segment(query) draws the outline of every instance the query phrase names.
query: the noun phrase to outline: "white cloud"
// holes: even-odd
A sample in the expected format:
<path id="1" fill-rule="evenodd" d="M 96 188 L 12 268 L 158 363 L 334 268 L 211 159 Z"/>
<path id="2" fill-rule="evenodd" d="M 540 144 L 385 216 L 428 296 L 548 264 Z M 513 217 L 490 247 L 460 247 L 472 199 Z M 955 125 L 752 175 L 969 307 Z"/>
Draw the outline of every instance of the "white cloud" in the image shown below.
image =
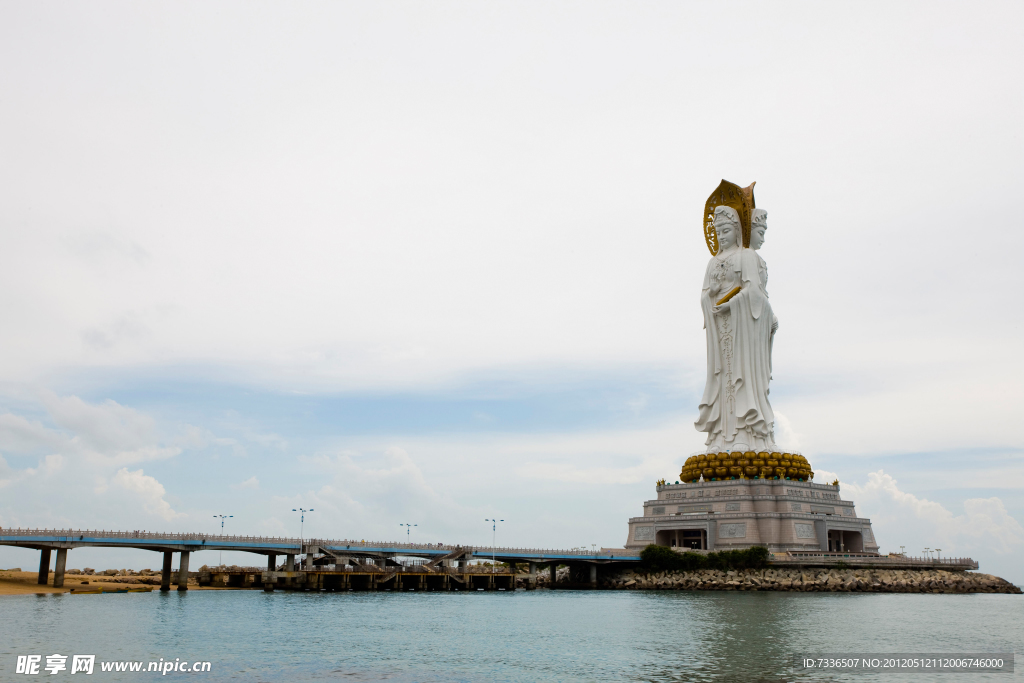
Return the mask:
<path id="1" fill-rule="evenodd" d="M 159 431 L 152 417 L 112 401 L 90 403 L 76 396 L 60 397 L 44 391 L 40 402 L 57 428 L 10 413 L 0 415 L 0 448 L 13 454 L 38 456 L 35 466 L 14 467 L 0 456 L 0 487 L 5 487 L 5 496 L 0 507 L 0 516 L 26 526 L 51 525 L 83 525 L 98 520 L 107 525 L 131 526 L 137 524 L 140 511 L 166 521 L 185 517 L 173 509 L 167 500 L 165 487 L 153 476 L 145 475 L 142 469 L 131 471 L 124 464 L 167 458 L 181 453 L 180 447 L 161 445 Z"/>
<path id="2" fill-rule="evenodd" d="M 256 476 L 253 476 L 237 484 L 232 485 L 232 489 L 243 490 L 255 490 L 259 489 L 260 485 L 259 481 Z"/>
<path id="3" fill-rule="evenodd" d="M 30 421 L 23 417 L 15 414 L 7 413 L 0 416 L 0 450 L 10 453 L 29 453 L 42 448 L 59 448 L 68 444 L 66 437 L 58 432 L 47 428 L 38 422 Z"/>
<path id="4" fill-rule="evenodd" d="M 297 496 L 276 499 L 293 508 L 302 507 L 313 508 L 316 513 L 306 516 L 307 535 L 323 534 L 325 530 L 351 538 L 395 538 L 399 530 L 397 523 L 404 522 L 419 524 L 415 532 L 436 534 L 451 529 L 467 518 L 483 517 L 483 513 L 460 503 L 451 495 L 452 486 L 445 487 L 448 494 L 441 494 L 427 481 L 420 467 L 403 447 L 393 446 L 369 455 L 348 451 L 300 459 L 326 480 L 320 487 Z"/>
<path id="5" fill-rule="evenodd" d="M 844 497 L 855 500 L 860 516 L 870 516 L 880 542 L 884 542 L 890 551 L 897 545 L 904 545 L 916 552 L 925 547 L 940 547 L 949 554 L 982 550 L 1005 554 L 1020 551 L 1024 541 L 1024 527 L 1008 513 L 1002 501 L 999 497 L 966 499 L 963 504 L 964 514 L 957 515 L 938 503 L 899 489 L 894 478 L 881 470 L 868 474 L 868 482 L 863 485 L 843 483 Z"/>
<path id="6" fill-rule="evenodd" d="M 814 482 L 820 484 L 829 484 L 839 479 L 837 473 L 816 468 L 814 470 Z"/>
<path id="7" fill-rule="evenodd" d="M 157 515 L 163 519 L 168 521 L 186 515 L 175 512 L 164 498 L 166 494 L 165 488 L 153 477 L 144 474 L 143 470 L 130 471 L 126 468 L 121 468 L 112 479 L 112 485 L 134 495 L 135 499 L 139 501 L 147 512 Z"/>
<path id="8" fill-rule="evenodd" d="M 248 433 L 244 436 L 247 440 L 258 445 L 271 447 L 283 451 L 287 449 L 288 441 L 284 438 L 277 434 L 271 433 L 262 434 L 260 433 Z"/>
<path id="9" fill-rule="evenodd" d="M 110 400 L 96 404 L 87 402 L 76 396 L 59 397 L 50 392 L 42 392 L 42 403 L 59 429 L 51 429 L 42 424 L 11 413 L 0 415 L 0 449 L 9 452 L 29 453 L 43 450 L 56 451 L 67 457 L 79 457 L 100 464 L 125 464 L 172 457 L 180 453 L 180 448 L 160 445 L 154 419 Z"/>
<path id="10" fill-rule="evenodd" d="M 155 422 L 153 418 L 109 399 L 99 404 L 88 403 L 76 396 L 58 396 L 47 391 L 43 396 L 43 403 L 55 423 L 60 427 L 75 434 L 75 439 L 88 449 L 105 453 L 126 451 L 149 446 L 155 439 Z"/>
<path id="11" fill-rule="evenodd" d="M 12 483 L 13 480 L 18 473 L 13 469 L 9 465 L 2 455 L 0 455 L 0 489 Z"/>
<path id="12" fill-rule="evenodd" d="M 803 437 L 793 427 L 791 422 L 788 417 L 776 408 L 774 408 L 775 421 L 775 431 L 776 443 L 781 447 L 793 451 L 799 451 L 803 446 Z"/>

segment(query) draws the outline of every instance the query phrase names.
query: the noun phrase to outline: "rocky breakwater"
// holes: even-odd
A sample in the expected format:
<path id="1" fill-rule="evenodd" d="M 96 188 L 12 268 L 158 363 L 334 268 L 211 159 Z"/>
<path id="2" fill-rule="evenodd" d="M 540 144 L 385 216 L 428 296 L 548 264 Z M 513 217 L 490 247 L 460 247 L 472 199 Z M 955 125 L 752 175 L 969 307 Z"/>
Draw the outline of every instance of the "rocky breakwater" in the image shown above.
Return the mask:
<path id="1" fill-rule="evenodd" d="M 770 568 L 760 569 L 743 569 L 731 570 L 703 569 L 686 571 L 672 570 L 657 572 L 627 570 L 599 579 L 599 587 L 610 589 L 754 591 L 855 592 L 906 593 L 1001 593 L 1022 594 L 1021 589 L 999 577 L 974 572 L 931 570 Z"/>

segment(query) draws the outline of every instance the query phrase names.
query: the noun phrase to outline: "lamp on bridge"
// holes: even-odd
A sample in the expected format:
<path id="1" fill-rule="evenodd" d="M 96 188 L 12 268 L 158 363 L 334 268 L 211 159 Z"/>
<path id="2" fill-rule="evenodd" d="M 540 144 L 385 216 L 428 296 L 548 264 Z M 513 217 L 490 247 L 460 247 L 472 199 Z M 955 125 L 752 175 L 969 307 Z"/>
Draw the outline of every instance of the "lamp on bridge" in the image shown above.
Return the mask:
<path id="1" fill-rule="evenodd" d="M 400 523 L 399 526 L 405 526 L 407 529 L 407 544 L 411 543 L 410 538 L 411 527 L 415 527 L 419 525 L 416 524 Z"/>
<path id="2" fill-rule="evenodd" d="M 500 519 L 486 519 L 484 520 L 492 522 L 492 575 L 495 571 L 495 560 L 496 552 L 495 554 L 496 538 L 496 524 L 499 522 L 503 522 L 506 520 Z"/>
<path id="3" fill-rule="evenodd" d="M 304 516 L 306 512 L 313 512 L 315 509 L 304 509 L 300 507 L 292 510 L 293 511 L 298 511 L 301 513 L 300 520 L 300 553 L 301 551 L 301 546 L 303 542 L 304 522 Z"/>
<path id="4" fill-rule="evenodd" d="M 226 518 L 232 518 L 234 515 L 214 515 L 213 518 L 220 518 L 221 522 L 222 536 L 224 533 L 224 522 Z M 223 552 L 222 549 L 219 554 L 219 566 L 223 566 L 223 560 L 222 556 Z"/>

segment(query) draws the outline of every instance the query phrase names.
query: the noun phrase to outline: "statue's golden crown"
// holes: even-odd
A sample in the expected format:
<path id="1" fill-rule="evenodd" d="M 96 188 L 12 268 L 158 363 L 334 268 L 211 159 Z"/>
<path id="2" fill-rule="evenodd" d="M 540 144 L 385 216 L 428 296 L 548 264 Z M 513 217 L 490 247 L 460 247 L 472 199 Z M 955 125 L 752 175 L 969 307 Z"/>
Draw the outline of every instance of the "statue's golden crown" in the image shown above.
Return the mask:
<path id="1" fill-rule="evenodd" d="M 707 245 L 712 255 L 717 255 L 719 248 L 717 237 L 714 227 L 714 216 L 716 207 L 723 205 L 731 207 L 738 213 L 741 223 L 743 246 L 749 248 L 751 233 L 751 214 L 755 207 L 754 188 L 756 181 L 744 188 L 723 179 L 720 184 L 707 200 L 704 212 L 704 234 Z"/>

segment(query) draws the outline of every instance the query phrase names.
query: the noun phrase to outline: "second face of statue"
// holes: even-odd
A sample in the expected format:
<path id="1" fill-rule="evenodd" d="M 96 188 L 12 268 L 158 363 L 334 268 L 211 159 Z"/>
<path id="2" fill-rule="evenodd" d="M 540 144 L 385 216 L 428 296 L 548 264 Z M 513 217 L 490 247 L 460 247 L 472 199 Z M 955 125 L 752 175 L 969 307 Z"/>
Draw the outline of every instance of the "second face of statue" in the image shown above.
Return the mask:
<path id="1" fill-rule="evenodd" d="M 740 232 L 738 216 L 734 210 L 729 207 L 720 206 L 715 214 L 714 221 L 714 225 L 718 240 L 720 251 L 724 251 L 732 248 L 738 245 Z"/>

